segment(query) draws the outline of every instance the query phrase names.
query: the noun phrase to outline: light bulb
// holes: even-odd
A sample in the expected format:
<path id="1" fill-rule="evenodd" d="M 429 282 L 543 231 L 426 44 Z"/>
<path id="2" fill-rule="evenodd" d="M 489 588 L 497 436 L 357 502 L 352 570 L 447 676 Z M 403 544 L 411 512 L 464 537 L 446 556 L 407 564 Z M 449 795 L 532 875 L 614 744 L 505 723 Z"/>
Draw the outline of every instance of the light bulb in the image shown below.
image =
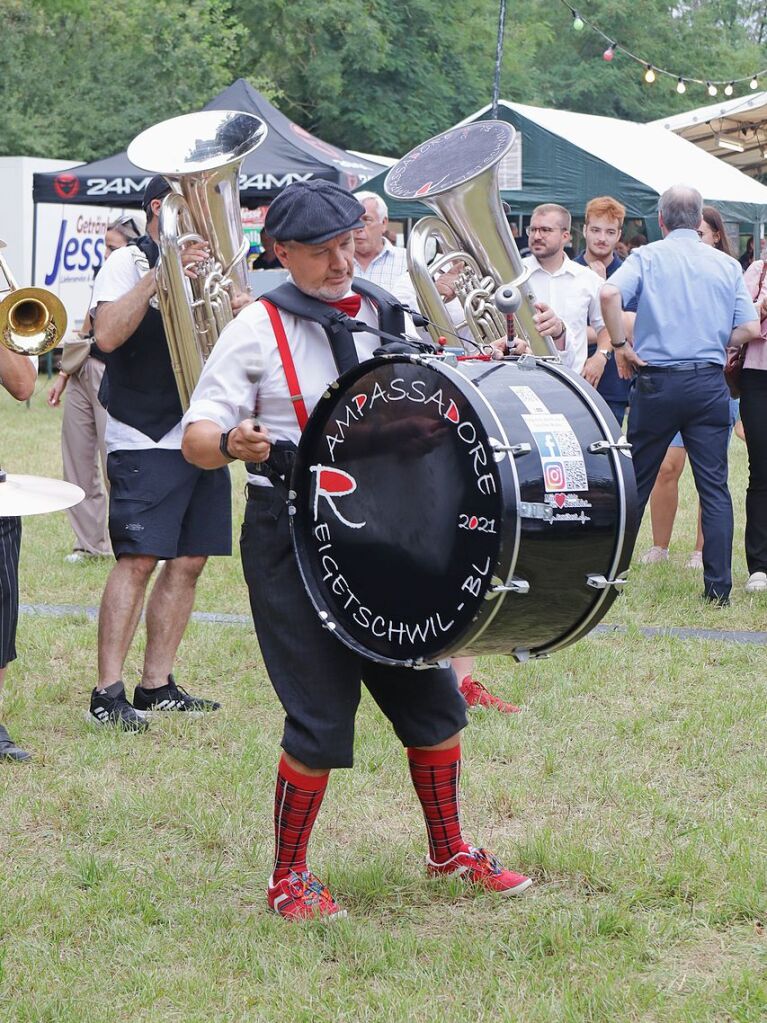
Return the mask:
<path id="1" fill-rule="evenodd" d="M 645 83 L 652 84 L 656 79 L 655 71 L 651 65 L 647 65 L 644 77 Z"/>
<path id="2" fill-rule="evenodd" d="M 707 89 L 709 96 L 713 97 L 716 96 L 718 91 L 716 85 L 710 82 L 707 85 Z"/>
<path id="3" fill-rule="evenodd" d="M 750 84 L 750 89 L 755 91 L 758 87 L 758 80 L 756 76 L 755 76 L 751 79 Z"/>
<path id="4" fill-rule="evenodd" d="M 607 62 L 612 62 L 615 55 L 614 45 L 613 47 L 612 43 L 603 53 L 603 59 Z"/>
<path id="5" fill-rule="evenodd" d="M 733 95 L 734 87 L 733 83 L 729 83 L 729 84 L 725 86 L 724 91 L 725 95 L 729 96 Z"/>
<path id="6" fill-rule="evenodd" d="M 576 11 L 573 11 L 573 20 L 572 27 L 574 31 L 579 32 L 583 30 L 585 23 Z"/>
<path id="7" fill-rule="evenodd" d="M 686 86 L 684 80 L 680 77 L 677 83 L 676 90 L 680 95 L 686 93 Z"/>

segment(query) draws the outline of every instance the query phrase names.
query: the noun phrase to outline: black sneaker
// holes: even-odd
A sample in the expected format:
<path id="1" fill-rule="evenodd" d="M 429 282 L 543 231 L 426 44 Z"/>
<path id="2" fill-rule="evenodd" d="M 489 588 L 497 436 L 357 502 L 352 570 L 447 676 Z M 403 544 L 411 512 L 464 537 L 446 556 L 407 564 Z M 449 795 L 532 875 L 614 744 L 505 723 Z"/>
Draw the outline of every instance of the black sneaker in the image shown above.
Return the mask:
<path id="1" fill-rule="evenodd" d="M 156 712 L 182 712 L 191 717 L 199 717 L 206 712 L 219 709 L 221 704 L 215 701 L 193 696 L 176 684 L 172 674 L 168 678 L 167 685 L 153 689 L 145 689 L 140 686 L 136 687 L 134 695 L 134 705 L 140 711 L 149 714 Z"/>
<path id="2" fill-rule="evenodd" d="M 148 728 L 148 724 L 143 713 L 133 707 L 127 699 L 124 688 L 117 696 L 111 696 L 103 689 L 95 689 L 92 691 L 88 718 L 91 722 L 104 726 L 114 726 L 123 730 L 137 732 L 144 731 Z"/>
<path id="3" fill-rule="evenodd" d="M 22 762 L 31 759 L 31 754 L 17 746 L 10 737 L 4 726 L 0 725 L 0 760 L 9 760 L 18 762 Z"/>

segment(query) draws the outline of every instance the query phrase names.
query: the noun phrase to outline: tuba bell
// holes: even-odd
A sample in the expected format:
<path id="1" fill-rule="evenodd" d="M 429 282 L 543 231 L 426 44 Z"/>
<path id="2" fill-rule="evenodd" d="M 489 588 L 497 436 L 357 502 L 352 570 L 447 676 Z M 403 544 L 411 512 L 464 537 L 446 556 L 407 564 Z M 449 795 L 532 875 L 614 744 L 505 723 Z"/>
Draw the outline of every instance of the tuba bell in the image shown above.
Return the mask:
<path id="1" fill-rule="evenodd" d="M 164 200 L 159 215 L 159 239 L 158 300 L 182 407 L 186 410 L 203 366 L 221 331 L 233 317 L 231 301 L 234 294 L 248 289 L 245 259 L 250 247 L 243 234 L 239 196 L 239 171 L 244 158 L 262 143 L 268 131 L 263 121 L 254 115 L 235 111 L 203 111 L 166 120 L 139 134 L 128 147 L 128 158 L 137 166 L 165 177 L 173 190 Z M 204 241 L 211 252 L 208 260 L 198 265 L 196 278 L 186 277 L 180 254 L 185 243 Z"/>
<path id="2" fill-rule="evenodd" d="M 423 202 L 439 215 L 421 219 L 412 230 L 408 243 L 408 269 L 424 315 L 432 322 L 429 329 L 435 342 L 466 325 L 480 348 L 507 337 L 506 313 L 513 313 L 516 333 L 527 341 L 536 357 L 558 357 L 557 351 L 551 339 L 540 334 L 533 320 L 535 296 L 528 282 L 529 272 L 523 263 L 503 211 L 499 187 L 499 165 L 512 146 L 516 132 L 507 122 L 483 121 L 455 127 L 417 146 L 389 170 L 383 188 L 390 198 Z M 464 321 L 456 326 L 450 318 L 435 285 L 435 277 L 453 264 L 464 264 L 454 289 L 463 306 Z"/>
<path id="3" fill-rule="evenodd" d="M 4 257 L 0 253 L 0 272 L 4 276 L 6 284 L 0 291 L 8 293 L 0 304 L 0 343 L 7 349 L 17 354 L 35 357 L 47 353 L 58 345 L 66 332 L 67 318 L 65 307 L 59 298 L 48 290 L 34 287 L 19 288 Z M 0 249 L 5 248 L 7 243 L 0 241 Z"/>

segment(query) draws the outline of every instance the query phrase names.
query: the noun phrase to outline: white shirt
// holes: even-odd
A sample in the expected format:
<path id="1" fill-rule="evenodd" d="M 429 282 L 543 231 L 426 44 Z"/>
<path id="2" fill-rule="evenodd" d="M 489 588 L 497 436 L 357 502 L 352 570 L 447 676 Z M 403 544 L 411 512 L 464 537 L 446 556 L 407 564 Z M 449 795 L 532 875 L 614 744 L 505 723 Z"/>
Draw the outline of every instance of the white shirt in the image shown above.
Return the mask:
<path id="1" fill-rule="evenodd" d="M 523 264 L 531 270 L 529 281 L 537 300 L 550 306 L 566 326 L 565 348 L 562 354 L 563 364 L 578 373 L 583 369 L 587 356 L 587 328 L 589 324 L 599 333 L 604 327 L 599 298 L 599 292 L 605 280 L 589 268 L 574 262 L 565 255 L 561 267 L 552 273 L 544 269 L 533 254 L 523 258 Z"/>
<path id="2" fill-rule="evenodd" d="M 382 251 L 372 259 L 365 270 L 355 259 L 354 264 L 354 276 L 362 278 L 391 291 L 394 283 L 407 269 L 407 257 L 406 250 L 401 247 L 395 247 L 388 239 L 384 238 Z"/>
<path id="3" fill-rule="evenodd" d="M 202 420 L 214 421 L 224 432 L 252 415 L 265 430 L 272 441 L 285 440 L 298 444 L 300 431 L 281 359 L 268 315 L 262 303 L 256 302 L 244 308 L 222 332 L 204 368 L 183 419 L 183 426 Z M 323 393 L 339 375 L 325 332 L 319 324 L 280 311 L 306 410 L 310 413 Z M 369 358 L 382 341 L 373 334 L 355 333 L 353 337 L 360 362 Z M 372 326 L 378 326 L 378 316 L 372 304 L 363 298 L 357 318 Z M 263 476 L 250 477 L 250 482 L 259 485 L 271 485 Z M 413 331 L 412 321 L 406 316 L 406 332 Z"/>
<path id="4" fill-rule="evenodd" d="M 121 298 L 135 287 L 149 270 L 148 263 L 143 253 L 135 246 L 125 246 L 114 251 L 104 263 L 95 281 L 91 302 L 91 317 L 95 316 L 96 308 L 100 302 L 112 302 Z M 181 448 L 182 430 L 180 421 L 157 442 L 137 429 L 108 415 L 105 436 L 106 452 L 121 450 L 142 450 L 158 448 L 177 450 Z M 157 309 L 157 299 L 154 295 L 149 303 Z"/>

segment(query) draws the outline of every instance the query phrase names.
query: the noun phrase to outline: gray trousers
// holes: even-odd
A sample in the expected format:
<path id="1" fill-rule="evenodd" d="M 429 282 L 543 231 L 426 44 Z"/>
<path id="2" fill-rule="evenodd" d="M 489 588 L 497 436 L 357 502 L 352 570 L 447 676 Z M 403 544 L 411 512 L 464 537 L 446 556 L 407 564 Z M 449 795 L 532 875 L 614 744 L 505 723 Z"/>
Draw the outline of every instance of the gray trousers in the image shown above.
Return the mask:
<path id="1" fill-rule="evenodd" d="M 104 364 L 90 356 L 77 373 L 69 377 L 64 405 L 62 428 L 62 454 L 64 479 L 81 487 L 85 493 L 84 501 L 66 511 L 75 535 L 74 550 L 81 550 L 91 554 L 111 555 L 111 549 L 107 527 L 106 452 L 104 442 L 107 414 L 98 400 L 98 391 L 104 371 Z"/>

